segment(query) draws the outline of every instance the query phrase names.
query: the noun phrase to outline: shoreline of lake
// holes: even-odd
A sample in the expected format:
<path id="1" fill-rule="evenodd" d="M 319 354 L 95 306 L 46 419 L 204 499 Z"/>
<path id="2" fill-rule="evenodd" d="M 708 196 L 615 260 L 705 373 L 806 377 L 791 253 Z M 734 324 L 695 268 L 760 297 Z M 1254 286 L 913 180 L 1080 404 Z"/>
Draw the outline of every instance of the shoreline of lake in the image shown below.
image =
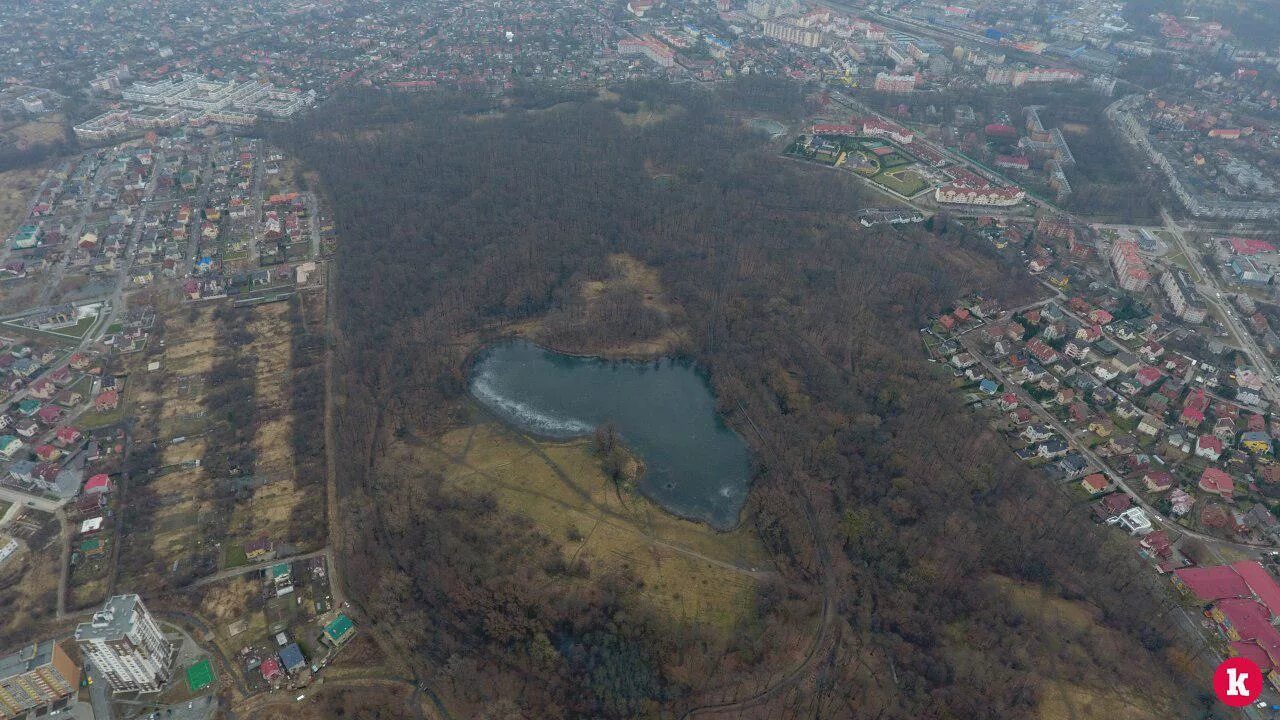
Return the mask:
<path id="1" fill-rule="evenodd" d="M 563 442 L 587 436 L 603 423 L 613 423 L 622 442 L 646 469 L 635 484 L 640 493 L 674 515 L 705 523 L 717 530 L 728 530 L 737 525 L 751 485 L 752 463 L 745 440 L 724 422 L 716 409 L 716 399 L 705 371 L 689 358 L 658 357 L 645 360 L 617 359 L 565 353 L 522 339 L 507 339 L 480 348 L 469 362 L 467 388 L 473 399 L 500 421 L 532 436 Z"/>

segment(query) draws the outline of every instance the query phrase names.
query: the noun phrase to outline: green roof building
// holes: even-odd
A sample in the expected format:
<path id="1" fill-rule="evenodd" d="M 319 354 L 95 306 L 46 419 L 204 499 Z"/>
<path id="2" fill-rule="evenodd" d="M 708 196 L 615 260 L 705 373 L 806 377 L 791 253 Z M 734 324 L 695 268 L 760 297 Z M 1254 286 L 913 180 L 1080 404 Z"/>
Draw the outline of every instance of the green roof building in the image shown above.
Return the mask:
<path id="1" fill-rule="evenodd" d="M 352 621 L 344 614 L 339 614 L 336 618 L 324 627 L 324 636 L 327 641 L 334 646 L 338 646 L 346 642 L 354 634 L 355 630 Z"/>
<path id="2" fill-rule="evenodd" d="M 23 225 L 18 230 L 13 239 L 13 247 L 16 249 L 24 249 L 36 247 L 39 241 L 40 234 L 38 225 Z"/>

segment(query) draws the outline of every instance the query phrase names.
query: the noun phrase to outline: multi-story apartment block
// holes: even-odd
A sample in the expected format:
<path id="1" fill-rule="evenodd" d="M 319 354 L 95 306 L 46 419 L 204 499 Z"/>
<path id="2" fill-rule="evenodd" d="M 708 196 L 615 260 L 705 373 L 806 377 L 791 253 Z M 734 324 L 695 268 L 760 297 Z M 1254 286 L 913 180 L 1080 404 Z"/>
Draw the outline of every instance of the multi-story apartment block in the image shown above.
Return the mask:
<path id="1" fill-rule="evenodd" d="M 33 709 L 42 714 L 56 704 L 69 698 L 77 691 L 80 679 L 80 668 L 72 657 L 74 646 L 70 647 L 71 653 L 53 639 L 25 647 L 17 652 L 0 658 L 0 718 L 7 720 L 24 717 Z"/>
<path id="2" fill-rule="evenodd" d="M 113 692 L 159 692 L 171 677 L 174 657 L 173 646 L 166 638 L 137 595 L 119 595 L 109 599 L 102 610 L 94 614 L 92 620 L 77 627 L 75 637 L 87 662 L 93 665 L 105 678 Z"/>
<path id="3" fill-rule="evenodd" d="M 818 47 L 822 41 L 822 33 L 818 30 L 800 26 L 789 22 L 774 20 L 767 20 L 762 23 L 763 35 L 786 42 L 812 48 Z"/>
<path id="4" fill-rule="evenodd" d="M 1206 319 L 1207 309 L 1196 301 L 1196 293 L 1190 279 L 1184 271 L 1166 271 L 1160 278 L 1161 286 L 1175 314 L 1187 322 L 1200 323 Z"/>
<path id="5" fill-rule="evenodd" d="M 1131 241 L 1119 240 L 1113 244 L 1110 255 L 1110 260 L 1116 275 L 1119 286 L 1123 289 L 1133 292 L 1138 292 L 1145 288 L 1150 281 L 1151 277 L 1145 263 L 1140 256 L 1137 244 Z"/>

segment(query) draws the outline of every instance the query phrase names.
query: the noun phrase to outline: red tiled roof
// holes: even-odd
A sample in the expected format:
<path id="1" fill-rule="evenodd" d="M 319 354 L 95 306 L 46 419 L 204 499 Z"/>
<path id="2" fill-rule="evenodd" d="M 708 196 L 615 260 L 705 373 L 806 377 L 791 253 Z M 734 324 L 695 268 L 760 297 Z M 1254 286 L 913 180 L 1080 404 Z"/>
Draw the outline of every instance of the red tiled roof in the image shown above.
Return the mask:
<path id="1" fill-rule="evenodd" d="M 1230 496 L 1234 491 L 1234 482 L 1231 476 L 1220 469 L 1211 467 L 1205 469 L 1201 476 L 1198 484 L 1200 488 L 1206 492 L 1220 494 L 1224 496 Z"/>
<path id="2" fill-rule="evenodd" d="M 1257 599 L 1273 615 L 1280 612 L 1280 586 L 1257 561 L 1242 561 L 1229 565 L 1185 568 L 1174 572 L 1178 579 L 1195 595 L 1205 601 L 1214 601 L 1232 599 Z"/>

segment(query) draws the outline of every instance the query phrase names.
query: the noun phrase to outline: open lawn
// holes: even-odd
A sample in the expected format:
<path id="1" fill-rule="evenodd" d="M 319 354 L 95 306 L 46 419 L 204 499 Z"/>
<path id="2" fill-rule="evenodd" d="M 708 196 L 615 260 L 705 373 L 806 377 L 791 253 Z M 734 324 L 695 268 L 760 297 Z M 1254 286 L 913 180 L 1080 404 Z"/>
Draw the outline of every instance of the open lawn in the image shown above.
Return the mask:
<path id="1" fill-rule="evenodd" d="M 725 631 L 731 630 L 751 604 L 757 575 L 771 570 L 768 558 L 752 528 L 744 527 L 720 534 L 703 525 L 674 517 L 637 493 L 615 487 L 605 475 L 587 440 L 558 443 L 535 441 L 490 422 L 481 422 L 434 440 L 411 440 L 394 445 L 388 452 L 393 461 L 435 468 L 444 474 L 447 486 L 494 492 L 503 509 L 529 517 L 549 537 L 561 544 L 567 559 L 582 559 L 601 571 L 625 566 L 642 578 L 648 598 L 657 610 L 679 620 Z"/>
<path id="2" fill-rule="evenodd" d="M 909 170 L 899 170 L 891 172 L 883 172 L 871 178 L 872 181 L 904 196 L 910 197 L 920 192 L 928 187 L 928 183 L 920 176 Z"/>

